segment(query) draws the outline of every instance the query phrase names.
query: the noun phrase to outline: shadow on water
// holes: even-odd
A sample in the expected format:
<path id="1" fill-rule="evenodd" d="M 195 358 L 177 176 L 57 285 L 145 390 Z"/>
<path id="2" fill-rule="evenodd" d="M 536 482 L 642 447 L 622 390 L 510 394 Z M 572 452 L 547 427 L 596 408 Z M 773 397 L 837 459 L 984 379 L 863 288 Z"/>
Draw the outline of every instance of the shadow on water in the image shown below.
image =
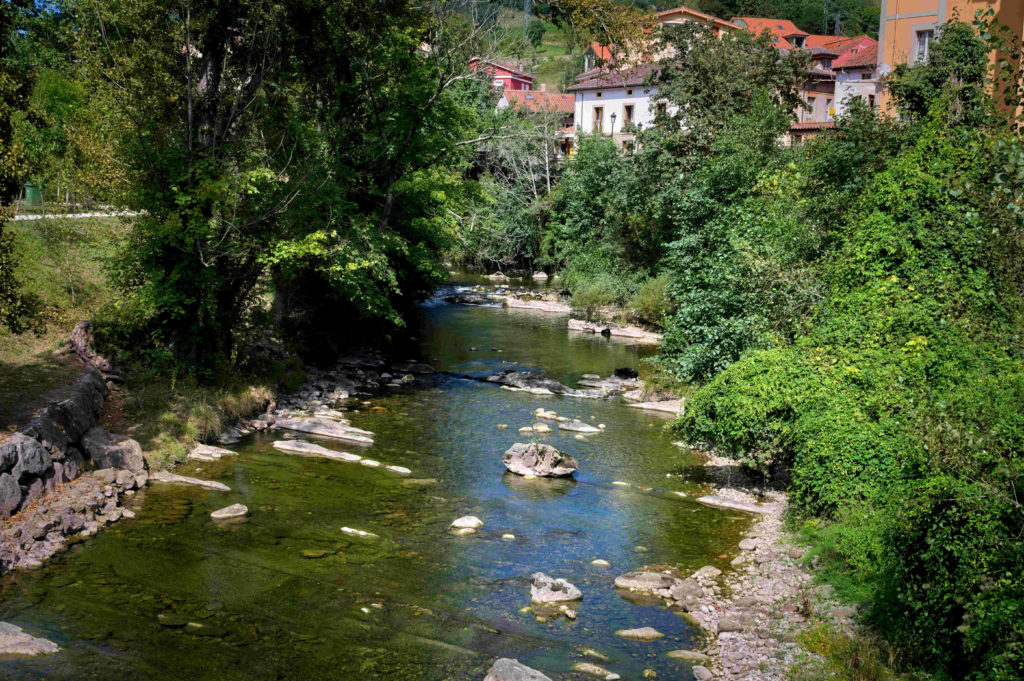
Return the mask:
<path id="1" fill-rule="evenodd" d="M 43 569 L 0 579 L 0 618 L 57 642 L 64 650 L 48 658 L 0 662 L 3 679 L 307 679 L 480 680 L 495 656 L 512 656 L 563 680 L 585 646 L 609 656 L 608 668 L 630 680 L 649 667 L 668 679 L 689 677 L 688 665 L 665 657 L 668 650 L 698 646 L 698 634 L 681 616 L 657 604 L 615 592 L 614 577 L 646 564 L 669 564 L 689 571 L 710 563 L 724 569 L 748 519 L 693 503 L 699 484 L 678 472 L 697 462 L 673 444 L 664 420 L 624 407 L 616 400 L 584 400 L 510 392 L 481 382 L 438 376 L 425 387 L 374 398 L 375 412 L 350 404 L 352 424 L 376 432 L 375 444 L 359 454 L 412 469 L 411 479 L 356 464 L 289 456 L 272 448 L 273 434 L 250 437 L 236 448 L 239 455 L 211 464 L 189 463 L 181 473 L 225 482 L 233 491 L 226 493 L 183 487 L 153 485 L 131 502 L 138 515 L 72 548 Z M 570 385 L 583 373 L 610 374 L 616 367 L 635 366 L 645 350 L 567 335 L 564 318 L 441 304 L 422 307 L 418 333 L 420 354 L 444 370 L 472 373 L 512 366 L 533 366 Z M 522 437 L 516 429 L 532 423 L 537 406 L 607 428 L 581 442 L 569 431 L 533 436 L 574 456 L 581 465 L 575 479 L 527 480 L 504 472 L 502 453 Z M 575 622 L 559 616 L 539 622 L 529 606 L 529 575 L 537 571 L 568 579 L 584 592 Z M 242 502 L 252 511 L 246 523 L 224 526 L 209 520 L 211 510 Z M 650 644 L 625 641 L 614 634 L 616 629 L 653 626 L 667 636 Z M 453 518 L 474 514 L 486 523 L 477 536 L 457 537 L 447 531 Z M 343 525 L 374 533 L 377 539 L 345 536 Z M 591 564 L 600 557 L 612 567 Z"/>

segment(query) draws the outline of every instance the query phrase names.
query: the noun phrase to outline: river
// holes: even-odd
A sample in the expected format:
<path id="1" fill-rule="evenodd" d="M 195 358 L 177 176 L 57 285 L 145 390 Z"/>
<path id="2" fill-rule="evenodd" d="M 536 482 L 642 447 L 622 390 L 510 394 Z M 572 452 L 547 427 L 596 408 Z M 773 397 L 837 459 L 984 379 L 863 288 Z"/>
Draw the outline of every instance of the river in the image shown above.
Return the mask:
<path id="1" fill-rule="evenodd" d="M 673 443 L 664 418 L 625 407 L 619 399 L 600 401 L 512 392 L 459 375 L 482 376 L 501 368 L 539 369 L 570 386 L 584 373 L 610 374 L 617 367 L 636 367 L 646 351 L 595 335 L 569 335 L 565 316 L 502 308 L 450 305 L 437 298 L 422 305 L 412 332 L 419 357 L 443 371 L 419 387 L 350 405 L 352 425 L 376 432 L 375 444 L 359 454 L 412 469 L 414 478 L 436 478 L 435 487 L 409 487 L 400 476 L 362 466 L 286 455 L 269 446 L 279 432 L 250 436 L 235 448 L 240 456 L 181 467 L 178 472 L 226 482 L 231 493 L 153 484 L 131 503 L 136 515 L 71 548 L 40 570 L 5 576 L 0 583 L 0 619 L 58 643 L 63 651 L 51 657 L 0 662 L 0 679 L 307 679 L 480 680 L 495 657 L 515 657 L 557 679 L 595 679 L 569 669 L 587 647 L 610 658 L 602 665 L 626 679 L 639 679 L 644 669 L 655 669 L 659 679 L 690 679 L 689 664 L 665 657 L 669 650 L 700 647 L 699 632 L 680 615 L 660 605 L 617 595 L 613 578 L 643 565 L 679 566 L 686 573 L 707 564 L 726 568 L 725 549 L 734 546 L 749 522 L 739 514 L 707 508 L 672 493 L 699 491 L 701 466 Z M 500 456 L 513 442 L 529 440 L 516 429 L 532 423 L 537 406 L 607 427 L 582 441 L 559 431 L 537 438 L 577 457 L 581 467 L 574 480 L 527 480 L 505 472 Z M 541 622 L 529 611 L 529 575 L 536 571 L 568 579 L 584 592 L 575 622 L 562 617 Z M 252 513 L 244 524 L 217 525 L 209 512 L 232 503 L 246 504 Z M 486 523 L 477 535 L 457 538 L 446 530 L 452 519 L 471 513 Z M 634 642 L 615 636 L 616 629 L 651 626 L 667 635 L 656 642 Z M 342 525 L 379 534 L 378 540 L 346 537 Z M 608 560 L 610 567 L 592 566 L 593 559 Z"/>

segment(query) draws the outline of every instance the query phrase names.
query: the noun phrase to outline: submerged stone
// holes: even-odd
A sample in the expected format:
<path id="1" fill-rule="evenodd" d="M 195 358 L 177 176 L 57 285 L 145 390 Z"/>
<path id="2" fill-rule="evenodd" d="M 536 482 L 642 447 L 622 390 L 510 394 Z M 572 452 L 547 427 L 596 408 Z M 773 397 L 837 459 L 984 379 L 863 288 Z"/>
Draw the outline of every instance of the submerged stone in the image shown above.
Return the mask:
<path id="1" fill-rule="evenodd" d="M 241 504 L 234 504 L 217 510 L 216 510 L 211 513 L 211 518 L 215 520 L 228 520 L 240 518 L 247 516 L 250 510 L 245 506 Z"/>
<path id="2" fill-rule="evenodd" d="M 541 572 L 532 574 L 531 595 L 531 602 L 544 604 L 549 603 L 568 602 L 582 599 L 583 595 L 577 587 L 563 578 L 553 578 Z"/>

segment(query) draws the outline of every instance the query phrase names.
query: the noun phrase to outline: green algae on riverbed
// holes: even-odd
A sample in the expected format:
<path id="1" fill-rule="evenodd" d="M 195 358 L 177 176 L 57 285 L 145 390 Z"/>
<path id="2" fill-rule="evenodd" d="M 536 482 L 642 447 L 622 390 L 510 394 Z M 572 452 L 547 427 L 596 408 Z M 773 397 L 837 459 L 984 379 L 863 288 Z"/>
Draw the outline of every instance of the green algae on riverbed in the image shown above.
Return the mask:
<path id="1" fill-rule="evenodd" d="M 615 593 L 613 577 L 645 564 L 678 565 L 683 571 L 728 561 L 717 557 L 735 545 L 746 523 L 670 493 L 695 491 L 696 484 L 676 475 L 687 463 L 658 418 L 623 407 L 618 400 L 584 400 L 510 392 L 472 380 L 439 375 L 425 387 L 373 399 L 383 410 L 352 412 L 352 425 L 376 432 L 376 444 L 358 453 L 412 469 L 412 479 L 435 479 L 437 484 L 406 484 L 411 479 L 355 464 L 288 456 L 269 446 L 278 433 L 250 438 L 236 448 L 240 457 L 186 467 L 181 473 L 219 480 L 233 488 L 229 493 L 154 484 L 134 501 L 138 516 L 76 546 L 40 571 L 9 576 L 0 581 L 0 618 L 61 644 L 62 653 L 44 659 L 0 662 L 4 679 L 481 679 L 494 656 L 512 656 L 561 679 L 588 647 L 611 658 L 604 666 L 628 679 L 652 667 L 664 678 L 676 678 L 686 666 L 664 656 L 670 650 L 697 646 L 699 634 L 680 616 L 657 604 L 636 604 Z M 495 308 L 431 304 L 422 307 L 418 353 L 453 374 L 483 376 L 514 361 L 570 384 L 583 373 L 607 373 L 638 362 L 640 350 L 598 337 L 569 336 L 561 316 Z M 532 436 L 577 457 L 581 466 L 575 480 L 528 480 L 505 473 L 500 456 L 540 407 L 608 427 L 580 442 L 569 432 Z M 584 592 L 576 621 L 558 617 L 539 623 L 529 606 L 529 574 L 538 571 L 568 579 Z M 252 511 L 245 523 L 221 526 L 209 519 L 210 510 L 242 502 Z M 455 537 L 446 530 L 453 518 L 471 513 L 486 524 L 471 537 Z M 615 630 L 651 626 L 667 635 L 660 641 L 638 643 L 616 637 Z M 342 526 L 374 533 L 378 538 L 345 536 Z"/>

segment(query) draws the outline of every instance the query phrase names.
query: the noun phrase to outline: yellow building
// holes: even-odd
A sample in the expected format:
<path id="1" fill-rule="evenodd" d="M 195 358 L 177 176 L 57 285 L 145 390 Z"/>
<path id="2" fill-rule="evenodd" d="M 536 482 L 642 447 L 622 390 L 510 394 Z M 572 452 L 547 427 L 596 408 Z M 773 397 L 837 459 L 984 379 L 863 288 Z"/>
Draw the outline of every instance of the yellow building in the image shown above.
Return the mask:
<path id="1" fill-rule="evenodd" d="M 927 58 L 931 43 L 935 38 L 938 27 L 954 19 L 970 23 L 978 12 L 992 8 L 1000 22 L 1008 26 L 1020 37 L 1024 32 L 1024 0 L 881 0 L 878 65 L 882 76 L 888 73 L 897 65 L 903 63 L 911 64 Z M 888 106 L 888 95 L 884 93 L 882 105 Z M 997 56 L 993 53 L 992 57 L 993 63 Z"/>

